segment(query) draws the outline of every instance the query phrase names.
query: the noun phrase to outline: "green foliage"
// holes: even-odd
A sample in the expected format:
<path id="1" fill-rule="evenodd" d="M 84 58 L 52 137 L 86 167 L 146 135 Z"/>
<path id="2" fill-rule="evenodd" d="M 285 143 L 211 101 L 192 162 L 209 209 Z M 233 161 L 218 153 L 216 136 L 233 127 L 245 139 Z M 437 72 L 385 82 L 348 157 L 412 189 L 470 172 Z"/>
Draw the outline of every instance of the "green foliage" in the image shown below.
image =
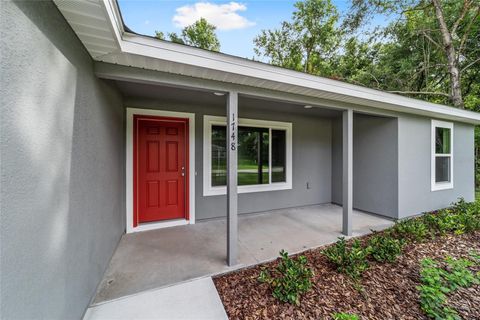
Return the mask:
<path id="1" fill-rule="evenodd" d="M 357 315 L 345 313 L 333 313 L 332 316 L 333 320 L 359 320 L 359 318 Z"/>
<path id="2" fill-rule="evenodd" d="M 452 104 L 450 73 L 448 67 L 448 57 L 439 28 L 439 22 L 432 3 L 419 0 L 352 0 L 349 9 L 341 19 L 336 8 L 329 0 L 308 0 L 295 2 L 295 11 L 290 20 L 284 21 L 276 29 L 264 30 L 254 39 L 256 55 L 268 58 L 270 63 L 297 70 L 342 80 L 353 83 L 388 91 L 392 91 L 437 103 Z M 480 111 L 480 63 L 477 59 L 480 55 L 480 26 L 478 22 L 478 1 L 447 0 L 440 1 L 446 25 L 452 39 L 452 44 L 456 55 L 455 62 L 460 73 L 460 84 L 465 108 Z M 394 20 L 388 25 L 367 25 L 373 17 L 383 16 L 385 21 Z"/>
<path id="3" fill-rule="evenodd" d="M 442 235 L 449 233 L 461 234 L 477 230 L 480 230 L 480 201 L 469 203 L 465 202 L 462 198 L 456 204 L 455 202 L 451 208 L 439 210 L 435 213 L 424 214 L 423 219 L 426 225 L 430 228 L 432 233 Z"/>
<path id="4" fill-rule="evenodd" d="M 294 4 L 295 10 L 292 15 L 291 21 L 283 21 L 279 29 L 267 30 L 263 30 L 254 40 L 256 56 L 264 56 L 270 58 L 270 63 L 284 67 L 313 74 L 328 76 L 331 72 L 333 66 L 331 62 L 335 55 L 339 44 L 342 31 L 336 27 L 339 17 L 337 9 L 331 2 L 331 0 L 308 0 L 304 1 L 299 1 Z"/>
<path id="5" fill-rule="evenodd" d="M 446 261 L 447 265 L 446 271 L 444 277 L 445 281 L 449 286 L 450 291 L 456 290 L 460 287 L 468 287 L 474 284 L 478 284 L 480 279 L 473 273 L 468 269 L 476 264 L 472 261 L 467 259 L 454 259 L 451 257 L 447 257 L 445 261 Z"/>
<path id="6" fill-rule="evenodd" d="M 371 255 L 376 261 L 381 262 L 395 262 L 398 256 L 401 255 L 403 246 L 404 244 L 402 240 L 396 239 L 392 237 L 388 232 L 383 235 L 375 235 L 370 238 L 368 244 L 369 251 Z"/>
<path id="7" fill-rule="evenodd" d="M 182 36 L 186 44 L 189 45 L 198 47 L 209 50 L 216 51 L 220 51 L 220 43 L 215 33 L 216 28 L 213 24 L 208 23 L 206 19 L 201 18 L 192 25 L 185 27 L 182 31 Z"/>
<path id="8" fill-rule="evenodd" d="M 181 35 L 174 33 L 168 33 L 168 36 L 172 42 L 193 46 L 209 50 L 216 51 L 220 51 L 220 43 L 215 33 L 216 27 L 208 22 L 205 18 L 201 18 L 191 25 L 187 26 L 182 30 Z M 155 31 L 157 39 L 165 40 L 165 36 L 163 32 Z"/>
<path id="9" fill-rule="evenodd" d="M 424 259 L 421 263 L 421 279 L 422 285 L 417 288 L 420 292 L 420 299 L 421 307 L 427 316 L 436 319 L 458 319 L 458 316 L 455 310 L 445 305 L 447 298 L 446 294 L 450 292 L 450 290 L 443 279 L 445 272 L 443 269 L 439 268 L 437 263 L 431 259 Z"/>
<path id="10" fill-rule="evenodd" d="M 283 302 L 287 302 L 292 304 L 299 305 L 300 303 L 300 296 L 311 288 L 312 285 L 311 280 L 314 275 L 313 271 L 306 266 L 308 262 L 305 256 L 300 256 L 296 259 L 288 258 L 288 253 L 283 250 L 280 253 L 281 260 L 276 268 L 271 272 L 266 269 L 262 270 L 258 278 L 260 282 L 268 283 L 272 289 L 273 296 Z"/>
<path id="11" fill-rule="evenodd" d="M 396 222 L 393 228 L 393 233 L 398 237 L 408 240 L 412 241 L 421 242 L 429 236 L 429 231 L 427 227 L 422 218 L 411 218 L 409 219 L 401 220 Z"/>
<path id="12" fill-rule="evenodd" d="M 480 230 L 480 199 L 472 203 L 468 203 L 461 199 L 458 202 L 453 204 L 451 208 L 441 210 L 431 213 L 427 213 L 420 217 L 398 221 L 392 228 L 385 230 L 383 234 L 374 234 L 368 241 L 367 245 L 363 247 L 358 239 L 354 240 L 349 246 L 343 237 L 338 240 L 335 244 L 325 249 L 323 253 L 328 259 L 332 263 L 336 266 L 338 271 L 344 273 L 357 280 L 361 277 L 362 273 L 368 268 L 368 257 L 371 256 L 375 261 L 382 262 L 395 262 L 398 257 L 402 254 L 403 247 L 408 241 L 419 242 L 436 235 L 444 235 L 448 233 L 462 234 L 462 233 Z M 456 266 L 452 261 L 452 268 Z"/>
<path id="13" fill-rule="evenodd" d="M 390 92 L 401 94 L 436 103 L 448 104 L 474 111 L 480 112 L 480 36 L 479 9 L 480 5 L 479 1 L 447 0 L 439 1 L 449 36 L 452 41 L 451 45 L 445 45 L 438 18 L 432 1 L 412 0 L 352 0 L 350 7 L 340 19 L 337 8 L 328 0 L 307 0 L 295 2 L 295 11 L 290 20 L 281 22 L 278 28 L 262 31 L 254 40 L 255 52 L 258 57 L 266 57 L 272 64 Z M 477 127 L 475 143 L 476 165 L 475 169 L 476 185 L 480 189 L 480 128 Z M 382 15 L 386 21 L 393 20 L 390 24 L 371 25 L 367 27 L 368 23 Z M 464 102 L 453 99 L 452 87 L 459 87 Z M 453 79 L 448 65 L 455 65 L 460 79 Z M 449 62 L 447 48 L 453 48 L 454 59 Z"/>
<path id="14" fill-rule="evenodd" d="M 327 248 L 323 251 L 324 255 L 336 266 L 338 271 L 346 274 L 354 279 L 359 279 L 364 271 L 368 268 L 368 263 L 367 258 L 369 254 L 368 248 L 363 248 L 359 240 L 355 239 L 349 247 L 347 244 L 344 237 L 341 237 L 335 244 Z"/>
<path id="15" fill-rule="evenodd" d="M 159 31 L 155 31 L 155 36 L 156 38 L 161 40 L 165 40 L 165 34 L 163 32 Z"/>
<path id="16" fill-rule="evenodd" d="M 441 235 L 444 235 L 450 232 L 455 232 L 456 234 L 460 234 L 464 233 L 465 226 L 461 223 L 460 216 L 456 211 L 448 209 L 443 209 L 435 213 L 431 214 L 427 214 L 423 217 L 425 222 L 432 230 L 432 231 Z"/>
<path id="17" fill-rule="evenodd" d="M 480 284 L 480 279 L 479 275 L 475 275 L 470 269 L 476 262 L 466 259 L 454 259 L 448 256 L 442 265 L 436 261 L 427 258 L 421 261 L 421 273 L 420 271 L 422 285 L 416 288 L 420 291 L 420 301 L 422 310 L 430 317 L 436 319 L 460 319 L 456 311 L 446 304 L 448 294 L 456 290 L 460 287 L 468 287 L 474 284 Z"/>
<path id="18" fill-rule="evenodd" d="M 476 265 L 480 265 L 480 253 L 475 251 L 472 251 L 468 254 L 470 254 L 471 259 Z"/>

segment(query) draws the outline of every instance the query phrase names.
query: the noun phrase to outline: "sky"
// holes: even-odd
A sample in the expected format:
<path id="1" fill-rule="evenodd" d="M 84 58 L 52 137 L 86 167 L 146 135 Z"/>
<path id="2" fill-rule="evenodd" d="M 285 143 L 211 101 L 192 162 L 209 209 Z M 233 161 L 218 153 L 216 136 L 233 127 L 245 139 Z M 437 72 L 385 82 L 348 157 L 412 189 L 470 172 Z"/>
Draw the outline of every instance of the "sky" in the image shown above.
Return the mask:
<path id="1" fill-rule="evenodd" d="M 193 23 L 201 17 L 217 27 L 216 32 L 221 44 L 221 52 L 245 58 L 251 58 L 255 57 L 253 40 L 262 30 L 278 28 L 282 21 L 291 19 L 295 1 L 283 0 L 225 1 L 203 0 L 195 1 L 173 0 L 119 0 L 120 9 L 125 23 L 132 31 L 141 34 L 154 36 L 156 31 L 161 31 L 165 34 L 172 32 L 180 33 L 184 27 Z M 348 0 L 332 0 L 341 14 L 347 10 L 349 6 Z"/>

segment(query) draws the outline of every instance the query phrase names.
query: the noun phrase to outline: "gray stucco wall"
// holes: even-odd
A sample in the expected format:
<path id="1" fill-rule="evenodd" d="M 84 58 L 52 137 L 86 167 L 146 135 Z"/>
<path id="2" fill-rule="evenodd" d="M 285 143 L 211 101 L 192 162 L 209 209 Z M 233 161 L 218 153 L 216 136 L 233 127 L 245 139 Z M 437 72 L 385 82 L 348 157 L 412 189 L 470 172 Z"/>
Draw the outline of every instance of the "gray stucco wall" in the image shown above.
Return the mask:
<path id="1" fill-rule="evenodd" d="M 453 152 L 454 188 L 449 190 L 431 191 L 431 119 L 405 115 L 399 119 L 399 218 L 405 217 L 441 208 L 447 207 L 460 197 L 464 197 L 467 201 L 474 201 L 474 125 L 454 123 L 454 147 Z"/>
<path id="2" fill-rule="evenodd" d="M 1 211 L 0 232 L 1 254 L 1 319 L 81 319 L 125 227 L 124 182 L 124 113 L 120 96 L 115 88 L 95 78 L 91 59 L 52 2 L 46 1 L 9 2 L 2 1 L 0 21 L 1 61 L 0 110 L 1 118 Z"/>
<path id="3" fill-rule="evenodd" d="M 272 191 L 253 193 L 239 194 L 239 213 L 245 213 L 258 212 L 267 210 L 331 202 L 331 121 L 327 118 L 301 116 L 303 115 L 257 110 L 253 110 L 240 101 L 239 110 L 240 117 L 267 120 L 292 122 L 293 144 L 293 190 Z M 125 107 L 170 110 L 195 113 L 196 141 L 195 149 L 196 165 L 196 219 L 205 219 L 226 216 L 226 196 L 203 196 L 203 115 L 212 115 L 225 116 L 225 110 L 221 108 L 199 105 L 195 106 L 166 104 L 158 101 L 142 99 L 125 99 Z M 306 187 L 308 181 L 311 188 Z"/>
<path id="4" fill-rule="evenodd" d="M 353 207 L 357 209 L 390 217 L 397 218 L 398 214 L 398 155 L 397 132 L 397 119 L 358 114 L 354 114 L 353 127 Z M 332 125 L 332 202 L 342 204 L 342 118 L 336 118 Z"/>
<path id="5" fill-rule="evenodd" d="M 398 218 L 398 156 L 397 119 L 393 118 L 374 117 L 360 114 L 354 115 L 353 172 L 353 204 L 355 208 L 365 211 L 379 214 L 394 218 Z"/>
<path id="6" fill-rule="evenodd" d="M 341 205 L 342 203 L 342 177 L 343 173 L 342 160 L 342 146 L 343 142 L 342 137 L 342 117 L 333 119 L 332 124 L 332 178 L 331 182 L 332 194 L 332 202 Z"/>

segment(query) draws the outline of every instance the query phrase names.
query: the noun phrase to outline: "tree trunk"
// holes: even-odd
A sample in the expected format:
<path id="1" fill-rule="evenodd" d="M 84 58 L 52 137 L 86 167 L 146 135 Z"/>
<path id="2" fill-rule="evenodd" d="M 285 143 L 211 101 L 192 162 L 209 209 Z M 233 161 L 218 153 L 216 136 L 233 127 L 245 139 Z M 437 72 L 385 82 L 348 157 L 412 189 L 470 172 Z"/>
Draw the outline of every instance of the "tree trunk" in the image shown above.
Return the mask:
<path id="1" fill-rule="evenodd" d="M 450 86 L 451 92 L 450 97 L 455 107 L 463 109 L 464 105 L 462 95 L 460 81 L 460 73 L 456 59 L 455 47 L 454 49 L 451 35 L 445 22 L 440 2 L 439 0 L 432 0 L 432 4 L 434 5 L 435 9 L 436 17 L 438 21 L 439 25 L 445 52 L 448 64 L 448 69 L 450 76 Z"/>

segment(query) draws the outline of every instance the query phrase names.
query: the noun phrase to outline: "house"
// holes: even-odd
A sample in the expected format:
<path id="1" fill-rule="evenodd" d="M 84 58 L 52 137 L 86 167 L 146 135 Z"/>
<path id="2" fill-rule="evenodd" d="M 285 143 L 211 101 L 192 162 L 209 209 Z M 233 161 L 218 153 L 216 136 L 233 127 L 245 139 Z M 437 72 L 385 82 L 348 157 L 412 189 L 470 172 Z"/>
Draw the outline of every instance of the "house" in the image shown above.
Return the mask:
<path id="1" fill-rule="evenodd" d="M 474 126 L 480 124 L 480 114 L 404 97 L 223 54 L 163 41 L 136 34 L 125 27 L 115 0 L 91 0 L 69 1 L 1 2 L 1 136 L 1 318 L 80 318 L 86 308 L 122 234 L 193 223 L 210 218 L 227 217 L 227 264 L 236 264 L 238 215 L 254 212 L 324 203 L 335 203 L 343 207 L 343 234 L 351 234 L 353 208 L 398 220 L 443 207 L 462 197 L 468 201 L 474 200 Z"/>

